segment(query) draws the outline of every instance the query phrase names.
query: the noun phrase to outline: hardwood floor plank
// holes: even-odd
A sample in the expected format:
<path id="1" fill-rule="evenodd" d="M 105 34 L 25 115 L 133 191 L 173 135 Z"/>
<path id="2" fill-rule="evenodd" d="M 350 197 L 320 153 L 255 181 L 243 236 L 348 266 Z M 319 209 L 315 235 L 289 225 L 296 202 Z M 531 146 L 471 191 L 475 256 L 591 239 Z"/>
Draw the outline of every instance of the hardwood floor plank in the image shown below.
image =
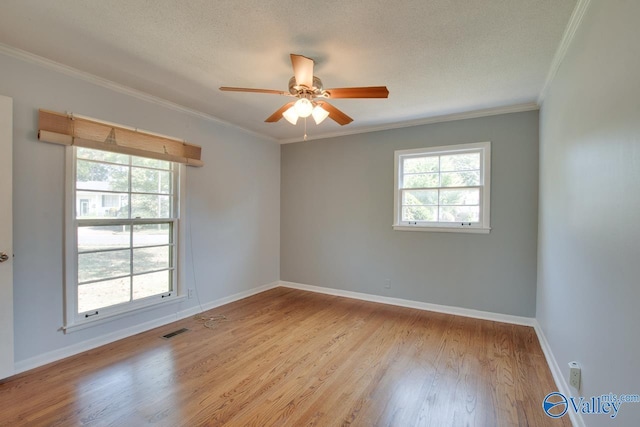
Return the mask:
<path id="1" fill-rule="evenodd" d="M 279 415 L 267 414 L 260 414 L 251 421 L 257 425 L 270 425 L 275 423 L 287 421 L 289 410 L 293 407 L 301 409 L 307 406 L 310 397 L 323 388 L 335 378 L 339 377 L 346 368 L 344 361 L 345 351 L 349 353 L 349 360 L 359 359 L 358 348 L 368 348 L 364 344 L 370 337 L 360 333 L 360 328 L 355 324 L 345 324 L 335 331 L 333 327 L 323 329 L 328 334 L 324 338 L 316 337 L 320 341 L 327 341 L 327 345 L 316 353 L 316 358 L 311 358 L 302 371 L 288 381 L 285 388 L 288 392 L 284 393 L 280 390 L 273 390 L 269 395 L 265 396 L 270 402 L 274 409 L 273 413 Z M 384 325 L 381 325 L 381 321 L 367 315 L 364 322 L 359 325 L 368 324 L 377 328 L 375 335 L 384 334 Z M 233 420 L 243 426 L 244 419 L 240 417 Z M 305 375 L 309 371 L 314 372 L 316 375 Z M 349 313 L 356 311 L 355 306 Z M 367 311 L 373 312 L 370 306 Z"/>
<path id="2" fill-rule="evenodd" d="M 317 399 L 326 408 L 331 408 L 331 413 L 322 412 L 317 404 L 300 417 L 299 423 L 301 424 L 310 416 L 315 420 L 324 420 L 326 426 L 328 416 L 344 424 L 362 424 L 357 422 L 360 412 L 367 408 L 367 404 L 370 400 L 368 396 L 375 388 L 380 386 L 380 380 L 393 367 L 402 364 L 398 357 L 398 347 L 401 343 L 403 334 L 410 319 L 402 319 L 395 315 L 392 323 L 387 323 L 367 337 L 366 344 L 350 353 L 354 355 L 343 362 L 343 374 L 335 378 L 334 383 L 328 384 L 325 390 Z M 385 340 L 394 335 L 399 338 L 392 346 L 388 345 Z M 378 312 L 379 316 L 387 317 L 387 314 Z M 341 387 L 342 384 L 349 384 L 349 387 Z"/>
<path id="3" fill-rule="evenodd" d="M 541 409 L 542 398 L 555 387 L 533 328 L 441 314 L 283 288 L 278 288 L 208 311 L 208 316 L 223 316 L 210 329 L 197 319 L 185 319 L 4 380 L 0 385 L 0 426 L 138 426 L 150 424 L 157 426 L 343 426 L 570 426 L 568 418 L 550 420 Z M 159 337 L 181 328 L 189 330 L 168 340 Z"/>

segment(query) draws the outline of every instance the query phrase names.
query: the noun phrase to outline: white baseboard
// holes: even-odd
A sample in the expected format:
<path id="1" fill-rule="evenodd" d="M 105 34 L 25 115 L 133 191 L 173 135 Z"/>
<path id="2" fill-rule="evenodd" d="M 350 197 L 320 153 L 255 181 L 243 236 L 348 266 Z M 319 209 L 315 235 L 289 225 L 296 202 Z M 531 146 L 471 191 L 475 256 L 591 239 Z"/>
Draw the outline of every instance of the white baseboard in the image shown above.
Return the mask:
<path id="1" fill-rule="evenodd" d="M 415 301 L 363 293 L 342 290 L 330 288 L 308 285 L 284 281 L 280 281 L 280 286 L 290 288 L 325 294 L 350 298 L 373 302 L 442 313 L 487 320 L 527 326 L 534 326 L 535 322 L 534 318 L 496 313 L 470 309 Z"/>
<path id="2" fill-rule="evenodd" d="M 544 333 L 538 321 L 534 319 L 534 329 L 536 333 L 547 362 L 559 392 L 568 397 L 572 395 L 570 388 L 566 381 L 564 376 L 555 358 Z M 583 419 L 581 415 L 574 412 L 568 409 L 567 413 L 574 427 L 586 427 Z M 551 390 L 548 392 L 557 391 L 555 390 Z"/>
<path id="3" fill-rule="evenodd" d="M 279 286 L 281 282 L 277 281 L 265 285 L 254 288 L 183 310 L 177 312 L 173 314 L 140 324 L 136 325 L 65 347 L 41 354 L 15 363 L 14 368 L 14 375 L 96 348 L 167 324 L 195 315 L 201 312 L 251 296 Z"/>
<path id="4" fill-rule="evenodd" d="M 569 388 L 541 328 L 536 319 L 470 309 L 428 303 L 376 295 L 282 281 L 274 282 L 186 309 L 173 314 L 62 348 L 20 361 L 15 364 L 14 374 L 18 374 L 128 337 L 143 332 L 162 326 L 229 303 L 237 301 L 280 286 L 295 289 L 379 303 L 461 316 L 533 327 L 536 333 L 559 392 L 570 396 Z M 567 411 L 574 426 L 579 427 L 585 427 L 583 419 L 577 414 Z"/>
<path id="5" fill-rule="evenodd" d="M 534 328 L 549 367 L 559 392 L 567 396 L 571 395 L 569 387 L 550 348 L 545 336 L 539 324 L 535 318 L 530 318 L 449 306 L 414 301 L 362 293 L 282 281 L 280 281 L 280 286 L 290 288 L 355 299 L 423 310 L 506 323 L 529 326 Z M 567 412 L 574 427 L 585 427 L 585 423 L 580 415 L 568 410 Z M 552 392 L 557 390 L 548 390 Z"/>
<path id="6" fill-rule="evenodd" d="M 205 304 L 201 306 L 203 311 L 205 311 L 233 302 L 255 295 L 280 286 L 280 281 L 275 281 L 268 284 L 253 288 L 249 290 L 238 293 L 225 297 L 221 298 Z M 200 307 L 196 307 L 194 312 L 192 313 L 193 315 L 197 314 L 201 311 Z"/>

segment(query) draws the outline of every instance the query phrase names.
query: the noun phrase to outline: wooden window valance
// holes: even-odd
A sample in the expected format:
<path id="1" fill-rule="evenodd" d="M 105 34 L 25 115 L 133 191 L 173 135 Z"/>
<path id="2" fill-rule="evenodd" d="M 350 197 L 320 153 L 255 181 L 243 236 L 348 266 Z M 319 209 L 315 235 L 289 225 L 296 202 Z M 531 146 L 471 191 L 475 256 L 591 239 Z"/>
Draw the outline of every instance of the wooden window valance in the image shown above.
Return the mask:
<path id="1" fill-rule="evenodd" d="M 63 145 L 70 145 L 151 158 L 181 163 L 191 166 L 203 166 L 201 159 L 201 147 L 180 140 L 158 135 L 119 125 L 112 124 L 74 115 L 54 112 L 40 109 L 39 114 L 39 125 L 38 140 Z"/>

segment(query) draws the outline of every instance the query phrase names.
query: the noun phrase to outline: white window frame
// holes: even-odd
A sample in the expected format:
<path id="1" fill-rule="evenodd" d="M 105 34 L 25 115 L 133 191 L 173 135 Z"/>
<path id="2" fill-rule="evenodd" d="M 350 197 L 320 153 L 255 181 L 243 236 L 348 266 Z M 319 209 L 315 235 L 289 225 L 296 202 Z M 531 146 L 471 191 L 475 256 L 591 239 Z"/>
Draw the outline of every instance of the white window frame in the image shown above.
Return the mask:
<path id="1" fill-rule="evenodd" d="M 490 224 L 490 186 L 491 142 L 486 142 L 475 143 L 402 150 L 394 151 L 394 215 L 393 230 L 402 231 L 460 232 L 465 233 L 489 233 L 491 229 Z M 480 162 L 480 215 L 478 223 L 462 223 L 415 221 L 401 221 L 402 200 L 401 200 L 403 172 L 402 168 L 404 158 L 427 156 L 444 155 L 468 153 L 469 152 L 479 152 L 481 157 Z"/>
<path id="2" fill-rule="evenodd" d="M 98 309 L 95 314 L 89 315 L 77 313 L 78 299 L 78 277 L 77 272 L 78 252 L 76 208 L 76 147 L 69 145 L 66 149 L 66 160 L 65 181 L 66 185 L 65 200 L 65 314 L 63 330 L 67 333 L 83 329 L 154 308 L 160 305 L 176 303 L 186 298 L 184 275 L 185 243 L 184 222 L 186 210 L 186 168 L 184 164 L 174 163 L 173 202 L 174 216 L 170 219 L 159 222 L 173 222 L 173 239 L 174 243 L 172 255 L 175 261 L 172 280 L 173 291 L 144 298 L 127 303 Z M 97 220 L 100 224 L 109 225 L 108 220 Z"/>

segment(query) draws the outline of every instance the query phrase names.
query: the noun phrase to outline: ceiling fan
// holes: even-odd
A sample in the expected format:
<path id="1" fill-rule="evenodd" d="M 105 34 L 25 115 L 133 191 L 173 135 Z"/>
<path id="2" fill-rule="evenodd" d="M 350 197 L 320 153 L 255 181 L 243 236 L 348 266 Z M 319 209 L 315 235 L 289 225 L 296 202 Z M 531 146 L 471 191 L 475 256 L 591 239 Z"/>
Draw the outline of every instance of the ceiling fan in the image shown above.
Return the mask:
<path id="1" fill-rule="evenodd" d="M 353 121 L 353 119 L 326 101 L 326 99 L 351 98 L 387 98 L 389 93 L 387 86 L 355 87 L 324 89 L 322 81 L 313 74 L 314 60 L 301 55 L 290 54 L 294 75 L 289 81 L 289 92 L 275 90 L 232 87 L 219 87 L 223 91 L 230 91 L 275 94 L 298 98 L 284 105 L 267 118 L 265 122 L 277 122 L 283 117 L 292 124 L 296 124 L 299 117 L 305 118 L 312 116 L 316 124 L 320 124 L 323 120 L 329 117 L 340 125 L 345 125 Z"/>

